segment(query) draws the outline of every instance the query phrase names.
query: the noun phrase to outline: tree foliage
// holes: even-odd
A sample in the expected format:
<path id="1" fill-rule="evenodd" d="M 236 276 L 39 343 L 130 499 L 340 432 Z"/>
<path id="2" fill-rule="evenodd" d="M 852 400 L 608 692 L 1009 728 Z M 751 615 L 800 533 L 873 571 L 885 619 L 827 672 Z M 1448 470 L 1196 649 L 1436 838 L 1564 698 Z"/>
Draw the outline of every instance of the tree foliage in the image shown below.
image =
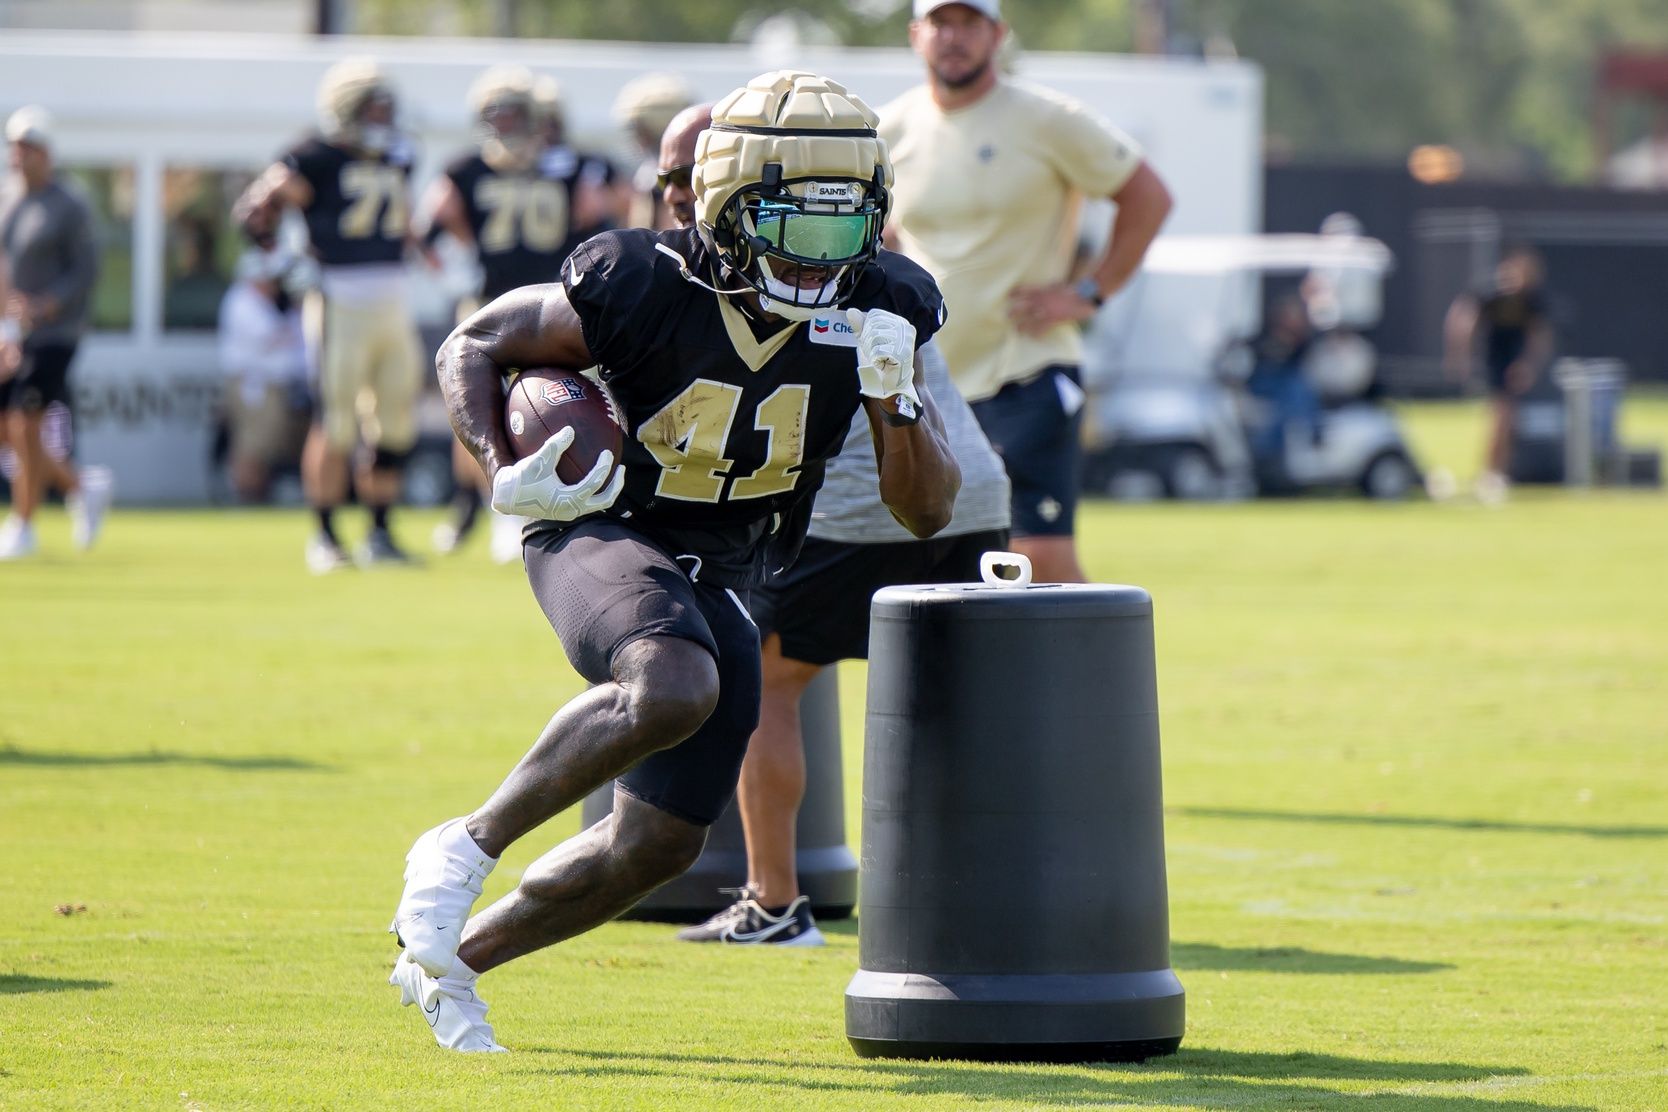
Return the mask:
<path id="1" fill-rule="evenodd" d="M 1668 49 L 1668 0 L 1168 0 L 1173 45 L 1223 47 L 1262 65 L 1266 74 L 1268 132 L 1274 151 L 1304 158 L 1402 159 L 1415 144 L 1445 143 L 1461 147 L 1472 166 L 1485 172 L 1580 178 L 1592 172 L 1590 125 L 1595 64 L 1604 50 L 1617 47 Z M 557 38 L 721 42 L 786 9 L 748 0 L 359 0 L 357 29 L 374 33 L 508 34 Z M 1035 50 L 1120 51 L 1132 49 L 1140 0 L 1008 0 L 1008 16 L 1022 44 Z M 800 10 L 852 45 L 892 45 L 905 41 L 908 0 L 848 0 Z M 1623 125 L 1642 130 L 1645 114 L 1637 109 L 1624 116 Z"/>

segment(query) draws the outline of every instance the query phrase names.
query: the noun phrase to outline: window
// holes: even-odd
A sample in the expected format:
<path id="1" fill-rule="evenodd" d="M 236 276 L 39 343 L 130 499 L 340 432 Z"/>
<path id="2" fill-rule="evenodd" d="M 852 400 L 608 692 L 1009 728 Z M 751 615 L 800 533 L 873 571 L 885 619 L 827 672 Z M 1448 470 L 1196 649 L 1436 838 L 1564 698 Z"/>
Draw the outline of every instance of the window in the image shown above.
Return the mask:
<path id="1" fill-rule="evenodd" d="M 217 325 L 219 304 L 230 282 L 244 244 L 229 215 L 236 198 L 254 177 L 250 172 L 173 167 L 164 172 L 163 197 L 165 219 L 163 321 L 166 330 L 214 330 Z"/>
<path id="2" fill-rule="evenodd" d="M 63 173 L 81 189 L 93 212 L 102 249 L 98 278 L 92 295 L 91 325 L 94 330 L 128 332 L 133 327 L 133 220 L 135 196 L 134 170 L 129 166 L 66 166 Z"/>

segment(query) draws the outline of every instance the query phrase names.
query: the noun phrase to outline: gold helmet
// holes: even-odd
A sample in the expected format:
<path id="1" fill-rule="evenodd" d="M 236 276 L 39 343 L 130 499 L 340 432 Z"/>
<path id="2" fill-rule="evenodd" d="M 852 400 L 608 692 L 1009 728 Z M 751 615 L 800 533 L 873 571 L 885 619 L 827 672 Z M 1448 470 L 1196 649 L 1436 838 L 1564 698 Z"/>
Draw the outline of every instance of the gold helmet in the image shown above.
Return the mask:
<path id="1" fill-rule="evenodd" d="M 487 69 L 472 85 L 468 97 L 483 158 L 496 169 L 526 168 L 536 155 L 538 146 L 535 105 L 535 84 L 532 72 L 523 66 L 505 65 Z"/>
<path id="2" fill-rule="evenodd" d="M 551 75 L 539 75 L 533 83 L 533 108 L 537 129 L 543 133 L 548 141 L 554 141 L 565 132 L 566 108 L 560 84 Z"/>
<path id="3" fill-rule="evenodd" d="M 808 72 L 784 70 L 761 75 L 715 104 L 712 125 L 698 139 L 692 180 L 697 228 L 724 266 L 760 294 L 766 310 L 791 319 L 808 319 L 845 301 L 863 268 L 876 257 L 890 201 L 892 168 L 885 144 L 876 134 L 877 115 L 860 99 L 832 80 Z M 802 268 L 825 272 L 821 287 L 804 288 Z"/>
<path id="4" fill-rule="evenodd" d="M 359 57 L 341 60 L 327 70 L 320 82 L 317 95 L 317 105 L 321 129 L 327 138 L 376 151 L 384 150 L 393 143 L 394 131 L 391 124 L 367 124 L 362 118 L 373 104 L 384 102 L 393 107 L 394 91 L 374 59 Z"/>
<path id="5" fill-rule="evenodd" d="M 667 73 L 649 73 L 628 83 L 622 88 L 613 105 L 613 114 L 618 124 L 633 131 L 645 147 L 654 147 L 674 116 L 695 101 L 694 95 L 681 77 Z"/>

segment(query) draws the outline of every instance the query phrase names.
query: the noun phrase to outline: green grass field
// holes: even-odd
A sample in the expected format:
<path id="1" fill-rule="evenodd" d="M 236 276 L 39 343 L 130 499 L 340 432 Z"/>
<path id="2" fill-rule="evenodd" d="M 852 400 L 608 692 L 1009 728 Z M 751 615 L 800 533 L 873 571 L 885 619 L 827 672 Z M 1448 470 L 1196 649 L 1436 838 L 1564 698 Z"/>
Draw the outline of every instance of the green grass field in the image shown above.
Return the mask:
<path id="1" fill-rule="evenodd" d="M 558 703 L 580 689 L 516 570 L 491 567 L 481 548 L 421 571 L 311 579 L 301 571 L 299 514 L 118 513 L 97 553 L 71 557 L 62 514 L 44 519 L 42 559 L 0 570 L 0 1108 L 916 1108 L 1092 1106 L 1409 1110 L 1668 1109 L 1668 499 L 1661 493 L 1546 493 L 1491 510 L 1464 502 L 1378 506 L 1345 500 L 1221 506 L 1089 506 L 1082 530 L 1092 575 L 1148 587 L 1157 610 L 1174 963 L 1188 991 L 1188 1032 L 1180 1055 L 1138 1066 L 1007 1066 L 859 1061 L 844 1041 L 841 993 L 856 964 L 855 925 L 834 923 L 823 951 L 712 950 L 675 943 L 661 925 L 614 924 L 483 979 L 506 1056 L 449 1056 L 384 982 L 395 951 L 384 930 L 400 887 L 401 856 L 417 832 L 480 801 Z M 1415 442 L 1464 477 L 1480 432 L 1475 406 L 1412 410 Z M 861 751 L 862 667 L 842 673 L 852 837 Z M 565 815 L 508 853 L 487 894 L 507 891 L 529 859 L 577 826 Z M 1630 417 L 1631 439 L 1668 441 L 1668 406 L 1659 400 Z M 402 526 L 415 542 L 434 519 L 412 513 Z"/>

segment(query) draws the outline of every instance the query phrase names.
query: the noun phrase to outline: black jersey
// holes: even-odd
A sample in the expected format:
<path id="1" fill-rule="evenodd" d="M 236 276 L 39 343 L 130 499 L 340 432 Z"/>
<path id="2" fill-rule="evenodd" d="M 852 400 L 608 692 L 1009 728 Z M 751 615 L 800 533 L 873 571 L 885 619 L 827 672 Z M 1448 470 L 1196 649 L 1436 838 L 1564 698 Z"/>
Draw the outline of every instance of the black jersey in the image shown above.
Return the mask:
<path id="1" fill-rule="evenodd" d="M 810 497 L 821 483 L 825 461 L 838 453 L 860 402 L 855 336 L 841 309 L 809 322 L 757 323 L 728 298 L 701 288 L 682 277 L 677 260 L 655 249 L 658 242 L 669 248 L 705 281 L 722 287 L 713 259 L 694 229 L 654 232 L 636 229 L 599 234 L 578 247 L 563 267 L 563 283 L 582 324 L 586 342 L 625 417 L 625 488 L 608 514 L 630 522 L 684 561 L 702 582 L 731 587 L 751 587 L 792 559 L 809 521 Z M 847 306 L 891 311 L 912 322 L 923 344 L 942 324 L 942 297 L 928 272 L 903 256 L 885 252 L 860 277 Z"/>
<path id="2" fill-rule="evenodd" d="M 286 152 L 282 162 L 309 183 L 314 199 L 304 212 L 313 251 L 323 265 L 334 266 L 398 263 L 403 257 L 408 228 L 409 204 L 408 192 L 413 152 L 404 142 L 377 156 L 336 145 L 314 136 Z"/>
<path id="3" fill-rule="evenodd" d="M 483 272 L 482 297 L 488 301 L 516 287 L 556 281 L 563 260 L 574 245 L 570 217 L 577 172 L 564 177 L 547 172 L 542 161 L 523 171 L 497 171 L 478 153 L 458 157 L 445 171 L 461 197 Z"/>
<path id="4" fill-rule="evenodd" d="M 546 148 L 539 159 L 540 171 L 543 175 L 568 183 L 570 195 L 582 185 L 592 188 L 603 189 L 614 186 L 618 179 L 618 172 L 612 162 L 603 156 L 579 151 L 563 142 Z M 580 243 L 591 236 L 614 227 L 610 221 L 584 226 L 573 225 L 570 229 L 569 239 L 562 252 L 563 259 Z"/>
<path id="5" fill-rule="evenodd" d="M 1479 317 L 1485 329 L 1484 348 L 1486 366 L 1492 374 L 1502 375 L 1508 367 L 1523 355 L 1534 327 L 1547 321 L 1548 307 L 1544 292 L 1530 287 L 1507 294 L 1494 288 L 1478 292 Z"/>

